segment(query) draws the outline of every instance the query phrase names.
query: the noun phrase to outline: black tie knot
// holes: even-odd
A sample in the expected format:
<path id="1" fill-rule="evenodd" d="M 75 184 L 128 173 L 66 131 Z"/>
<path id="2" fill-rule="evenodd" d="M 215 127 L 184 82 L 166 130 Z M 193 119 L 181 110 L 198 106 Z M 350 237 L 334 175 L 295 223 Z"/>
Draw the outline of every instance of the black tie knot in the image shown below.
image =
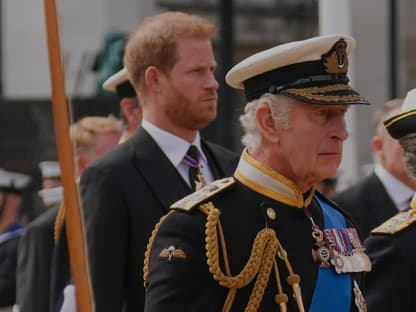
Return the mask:
<path id="1" fill-rule="evenodd" d="M 195 145 L 191 145 L 188 150 L 186 154 L 184 159 L 185 163 L 189 165 L 191 167 L 197 168 L 199 165 L 198 154 L 198 150 L 196 146 Z"/>

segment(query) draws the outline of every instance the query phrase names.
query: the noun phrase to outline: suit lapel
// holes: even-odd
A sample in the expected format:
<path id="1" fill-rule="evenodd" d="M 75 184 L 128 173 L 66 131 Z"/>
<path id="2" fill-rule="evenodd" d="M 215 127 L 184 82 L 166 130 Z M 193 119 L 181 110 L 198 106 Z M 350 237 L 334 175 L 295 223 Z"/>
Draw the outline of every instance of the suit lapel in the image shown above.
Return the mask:
<path id="1" fill-rule="evenodd" d="M 398 212 L 394 203 L 389 196 L 383 185 L 379 179 L 374 173 L 369 178 L 370 180 L 368 185 L 369 187 L 369 194 L 374 194 L 373 196 L 369 196 L 369 200 L 373 202 L 368 206 L 375 208 L 373 212 L 380 224 L 394 215 Z"/>
<path id="2" fill-rule="evenodd" d="M 202 147 L 207 157 L 210 168 L 213 175 L 214 179 L 219 179 L 225 177 L 233 176 L 239 157 L 236 153 L 233 158 L 231 152 L 215 144 L 202 140 Z"/>
<path id="3" fill-rule="evenodd" d="M 177 170 L 153 139 L 143 128 L 139 128 L 127 143 L 129 143 L 134 150 L 133 166 L 135 166 L 151 189 L 154 195 L 166 210 L 168 209 L 172 203 L 185 196 L 190 192 L 189 188 Z"/>

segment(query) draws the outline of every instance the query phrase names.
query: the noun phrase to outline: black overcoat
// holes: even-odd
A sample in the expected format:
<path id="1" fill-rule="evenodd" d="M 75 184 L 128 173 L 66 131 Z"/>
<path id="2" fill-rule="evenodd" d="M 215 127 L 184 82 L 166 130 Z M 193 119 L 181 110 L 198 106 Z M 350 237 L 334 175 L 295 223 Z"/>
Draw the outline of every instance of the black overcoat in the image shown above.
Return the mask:
<path id="1" fill-rule="evenodd" d="M 332 200 L 338 204 L 344 209 L 350 213 L 355 220 L 361 232 L 360 233 L 363 239 L 367 237 L 372 229 L 378 226 L 398 212 L 394 204 L 377 175 L 373 173 L 355 185 L 340 193 L 333 196 Z"/>

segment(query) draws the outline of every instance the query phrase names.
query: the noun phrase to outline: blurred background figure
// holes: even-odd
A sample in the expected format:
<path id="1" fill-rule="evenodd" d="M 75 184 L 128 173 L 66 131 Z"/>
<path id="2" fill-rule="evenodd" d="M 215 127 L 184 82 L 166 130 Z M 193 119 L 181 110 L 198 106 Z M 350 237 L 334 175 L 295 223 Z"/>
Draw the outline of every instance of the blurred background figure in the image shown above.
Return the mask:
<path id="1" fill-rule="evenodd" d="M 18 219 L 19 211 L 22 200 L 22 196 L 26 188 L 29 184 L 31 180 L 30 176 L 12 171 L 8 171 L 0 168 L 0 308 L 10 307 L 14 304 L 15 300 L 16 282 L 15 278 L 16 274 L 17 250 L 19 240 L 24 230 L 23 226 Z M 7 308 L 1 311 L 8 311 Z"/>
<path id="2" fill-rule="evenodd" d="M 69 263 L 64 226 L 64 210 L 60 209 L 61 201 L 45 212 L 28 225 L 27 229 L 20 242 L 18 252 L 17 289 L 17 306 L 20 311 L 28 312 L 49 311 L 50 298 L 56 298 L 60 300 L 61 293 L 70 278 Z M 121 135 L 121 122 L 112 115 L 105 117 L 89 116 L 81 119 L 71 125 L 70 130 L 70 136 L 75 148 L 74 154 L 77 177 L 90 163 L 117 145 Z M 51 260 L 56 252 L 56 261 Z"/>
<path id="3" fill-rule="evenodd" d="M 331 177 L 333 178 L 328 178 L 321 181 L 316 185 L 316 189 L 321 193 L 327 197 L 328 197 L 332 196 L 335 192 L 337 184 L 337 177 Z"/>
<path id="4" fill-rule="evenodd" d="M 120 120 L 111 115 L 107 117 L 101 117 L 93 116 L 85 117 L 79 120 L 70 127 L 70 136 L 75 148 L 74 154 L 76 167 L 76 176 L 80 176 L 83 171 L 90 163 L 104 154 L 116 146 L 120 140 L 121 132 L 121 125 Z"/>
<path id="5" fill-rule="evenodd" d="M 127 70 L 128 69 L 124 68 L 108 78 L 103 84 L 103 89 L 109 91 L 116 93 L 120 98 L 120 116 L 122 124 L 122 134 L 119 142 L 122 143 L 130 137 L 140 125 L 142 120 L 142 110 L 139 104 L 139 100 L 134 89 L 129 80 Z M 61 269 L 57 270 L 61 272 L 57 276 L 56 283 L 59 284 L 57 294 L 53 296 L 57 300 L 53 300 L 53 309 L 57 309 L 62 305 L 61 311 L 76 311 L 75 287 L 71 284 L 67 284 L 69 280 L 59 280 L 62 275 L 63 261 L 58 259 L 55 263 L 60 265 Z M 69 262 L 66 269 L 66 275 L 69 276 Z M 59 252 L 57 253 L 62 255 L 56 257 L 62 258 L 64 253 Z M 55 271 L 55 266 L 53 266 L 52 271 Z M 65 287 L 63 291 L 62 293 L 62 287 Z M 56 274 L 52 273 L 52 277 Z"/>
<path id="6" fill-rule="evenodd" d="M 373 230 L 365 242 L 365 246 L 372 263 L 372 270 L 365 276 L 365 294 L 367 302 L 368 311 L 390 311 L 411 312 L 416 311 L 416 286 L 415 282 L 416 276 L 416 247 L 415 243 L 416 235 L 416 194 L 411 199 L 410 210 L 400 212 Z M 402 109 L 385 121 L 384 124 L 388 132 L 401 146 L 405 165 L 412 180 L 416 182 L 416 88 L 408 92 L 403 104 Z"/>
<path id="7" fill-rule="evenodd" d="M 134 88 L 129 81 L 127 69 L 123 67 L 123 69 L 113 75 L 106 80 L 103 84 L 103 88 L 108 91 L 116 93 L 120 98 L 120 117 L 122 121 L 123 125 L 123 132 L 121 137 L 120 142 L 127 140 L 140 125 L 142 120 L 142 110 L 140 106 L 138 97 Z"/>
<path id="8" fill-rule="evenodd" d="M 353 217 L 357 222 L 361 231 L 363 240 L 368 236 L 370 231 L 398 212 L 409 209 L 410 200 L 416 188 L 415 182 L 410 179 L 406 170 L 402 156 L 400 144 L 388 134 L 383 124 L 384 120 L 399 112 L 404 99 L 393 99 L 385 103 L 375 111 L 373 118 L 374 133 L 371 144 L 375 160 L 375 164 L 374 171 L 368 176 L 358 183 L 338 194 L 335 194 L 332 199 L 342 207 L 351 213 Z"/>
<path id="9" fill-rule="evenodd" d="M 48 161 L 43 161 L 39 163 L 39 167 L 41 172 L 42 180 L 42 189 L 37 192 L 46 208 L 50 208 L 61 202 L 63 198 L 63 188 L 61 184 L 61 174 L 59 162 L 50 160 Z"/>
<path id="10" fill-rule="evenodd" d="M 122 130 L 120 121 L 113 116 L 105 117 L 85 117 L 70 127 L 70 135 L 75 147 L 75 152 L 76 176 L 80 177 L 85 168 L 91 163 L 118 145 L 121 135 Z M 50 294 L 49 307 L 50 311 L 60 311 L 62 305 L 64 300 L 64 289 L 69 285 L 70 289 L 73 289 L 71 276 L 68 247 L 64 221 L 65 215 L 65 210 L 63 205 L 61 205 L 54 226 L 54 231 L 55 247 L 53 251 L 50 275 Z M 74 307 L 73 311 L 77 311 Z"/>
<path id="11" fill-rule="evenodd" d="M 134 88 L 129 81 L 127 69 L 125 67 L 104 81 L 102 88 L 107 91 L 115 93 L 120 99 L 120 115 L 122 131 L 119 143 L 126 141 L 136 130 L 140 126 L 142 119 L 142 110 Z M 69 272 L 69 264 L 66 260 L 67 248 L 66 240 L 64 237 L 63 242 L 64 248 L 56 248 L 54 264 L 52 270 L 52 277 L 56 286 L 56 291 L 52 289 L 52 309 L 58 309 L 62 305 L 61 311 L 76 311 L 76 302 L 74 285 L 68 283 L 70 275 Z M 65 261 L 61 258 L 66 258 Z M 66 279 L 61 279 L 66 276 Z"/>
<path id="12" fill-rule="evenodd" d="M 38 166 L 41 172 L 42 178 L 42 187 L 43 189 L 52 188 L 59 186 L 61 186 L 61 172 L 59 162 L 55 160 L 47 160 L 45 161 L 41 161 Z"/>

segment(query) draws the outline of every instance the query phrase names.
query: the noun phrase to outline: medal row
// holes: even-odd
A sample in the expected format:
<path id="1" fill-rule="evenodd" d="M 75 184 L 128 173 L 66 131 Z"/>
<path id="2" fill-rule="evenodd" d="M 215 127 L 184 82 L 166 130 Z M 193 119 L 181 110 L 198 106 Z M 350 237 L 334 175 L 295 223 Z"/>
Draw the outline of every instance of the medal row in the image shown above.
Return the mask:
<path id="1" fill-rule="evenodd" d="M 368 257 L 364 252 L 364 248 L 357 232 L 355 228 L 342 228 L 340 229 L 325 229 L 322 233 L 322 235 L 315 235 L 316 242 L 312 252 L 314 260 L 320 263 L 321 267 L 327 268 L 332 264 L 338 274 L 368 271 L 371 271 L 371 263 Z"/>

